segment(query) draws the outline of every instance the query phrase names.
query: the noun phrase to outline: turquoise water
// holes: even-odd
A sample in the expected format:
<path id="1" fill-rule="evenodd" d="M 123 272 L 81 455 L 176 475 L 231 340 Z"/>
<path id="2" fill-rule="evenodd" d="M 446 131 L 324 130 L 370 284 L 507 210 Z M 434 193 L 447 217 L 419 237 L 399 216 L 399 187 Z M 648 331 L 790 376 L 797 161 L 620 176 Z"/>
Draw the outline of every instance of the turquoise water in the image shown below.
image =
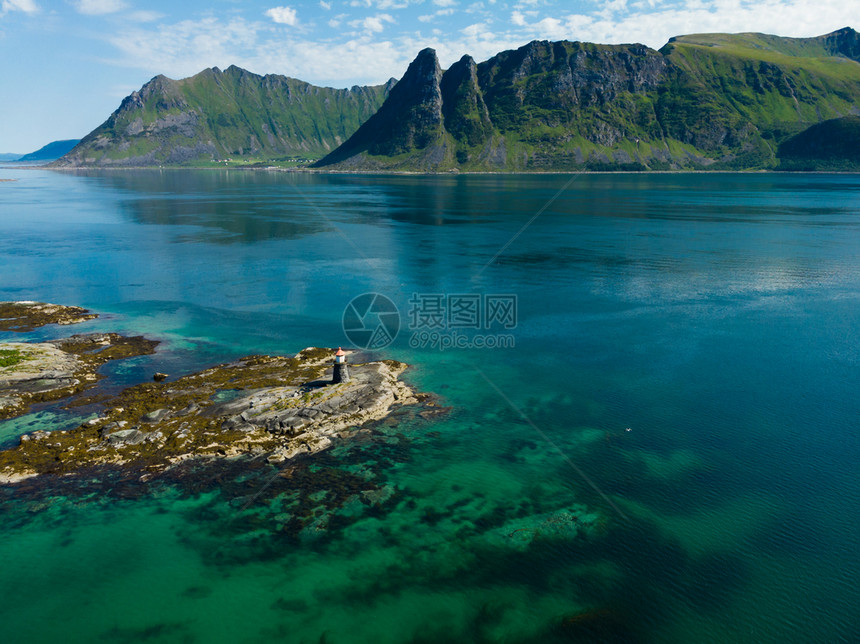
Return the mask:
<path id="1" fill-rule="evenodd" d="M 517 296 L 515 346 L 493 350 L 410 347 L 408 328 L 378 354 L 410 362 L 409 380 L 453 410 L 429 420 L 407 411 L 323 455 L 279 469 L 247 461 L 187 472 L 147 485 L 114 471 L 0 491 L 0 621 L 4 641 L 313 642 L 848 642 L 860 640 L 858 533 L 858 362 L 860 358 L 860 177 L 845 175 L 648 175 L 378 177 L 170 171 L 63 174 L 32 170 L 0 170 L 0 213 L 0 299 L 29 299 L 84 305 L 103 314 L 74 331 L 115 330 L 160 338 L 159 353 L 105 368 L 107 388 L 145 381 L 155 370 L 178 374 L 255 352 L 292 353 L 310 345 L 346 345 L 341 316 L 350 299 L 365 292 L 382 293 L 396 303 L 407 325 L 411 294 L 513 294 Z M 54 405 L 0 425 L 0 444 L 37 427 L 68 427 L 74 415 Z M 70 328 L 46 328 L 28 336 L 36 339 L 70 333 Z"/>

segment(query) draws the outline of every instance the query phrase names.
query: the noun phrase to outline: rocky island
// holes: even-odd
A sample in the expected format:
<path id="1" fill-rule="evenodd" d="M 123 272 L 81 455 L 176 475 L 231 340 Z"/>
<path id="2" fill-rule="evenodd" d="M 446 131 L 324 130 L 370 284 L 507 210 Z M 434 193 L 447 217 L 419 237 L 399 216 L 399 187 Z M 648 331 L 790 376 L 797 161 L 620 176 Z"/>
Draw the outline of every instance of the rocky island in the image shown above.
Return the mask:
<path id="1" fill-rule="evenodd" d="M 350 365 L 350 377 L 346 382 L 331 383 L 333 350 L 309 347 L 292 357 L 256 355 L 172 380 L 138 384 L 112 396 L 78 394 L 68 406 L 101 405 L 102 413 L 73 430 L 37 431 L 21 436 L 19 446 L 0 452 L 0 483 L 12 483 L 43 474 L 67 474 L 102 465 L 124 466 L 139 470 L 144 478 L 188 459 L 252 455 L 275 463 L 328 448 L 336 437 L 346 437 L 366 423 L 386 417 L 395 405 L 417 404 L 426 398 L 398 379 L 406 364 L 389 360 Z M 0 369 L 0 400 L 5 400 L 6 417 L 19 414 L 40 397 L 36 383 L 53 382 L 52 400 L 78 392 L 97 378 L 91 370 L 112 356 L 135 355 L 154 350 L 155 342 L 141 338 L 125 338 L 116 334 L 87 334 L 47 343 L 4 343 L 1 350 L 18 352 L 17 359 Z"/>

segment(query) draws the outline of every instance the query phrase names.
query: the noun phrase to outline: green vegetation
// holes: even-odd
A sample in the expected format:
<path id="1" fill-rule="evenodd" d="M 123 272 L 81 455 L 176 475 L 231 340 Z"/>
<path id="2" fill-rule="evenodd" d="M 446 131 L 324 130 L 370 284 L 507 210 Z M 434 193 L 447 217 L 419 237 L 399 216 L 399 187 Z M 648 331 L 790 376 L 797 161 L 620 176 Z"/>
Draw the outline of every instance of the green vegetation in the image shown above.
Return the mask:
<path id="1" fill-rule="evenodd" d="M 22 362 L 30 359 L 30 357 L 24 354 L 19 349 L 4 349 L 0 348 L 0 367 L 4 368 L 14 366 Z"/>

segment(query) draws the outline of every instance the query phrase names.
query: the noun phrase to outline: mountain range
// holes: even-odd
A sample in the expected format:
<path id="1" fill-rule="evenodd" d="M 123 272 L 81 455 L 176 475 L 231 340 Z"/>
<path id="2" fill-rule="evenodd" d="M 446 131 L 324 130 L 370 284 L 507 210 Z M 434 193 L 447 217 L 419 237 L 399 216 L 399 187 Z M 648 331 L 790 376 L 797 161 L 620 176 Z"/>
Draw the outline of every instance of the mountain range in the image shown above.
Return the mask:
<path id="1" fill-rule="evenodd" d="M 361 123 L 378 110 L 394 83 L 394 79 L 383 85 L 342 89 L 317 87 L 302 81 L 278 75 L 260 76 L 234 66 L 225 69 L 211 68 L 185 79 L 175 81 L 160 74 L 124 99 L 118 109 L 100 126 L 83 138 L 78 146 L 53 165 L 59 167 L 91 166 L 106 167 L 129 166 L 192 165 L 236 158 L 244 162 L 269 162 L 293 158 L 317 159 L 335 149 L 355 131 Z"/>
<path id="2" fill-rule="evenodd" d="M 340 90 L 318 87 L 281 76 L 259 76 L 232 66 L 223 72 L 215 68 L 177 82 L 160 75 L 123 101 L 118 110 L 55 165 L 61 166 L 198 165 L 229 158 L 243 162 L 275 163 L 289 159 L 316 160 L 315 167 L 347 171 L 468 171 L 736 169 L 860 169 L 856 152 L 860 143 L 860 34 L 848 27 L 816 38 L 790 38 L 760 34 L 704 34 L 675 37 L 658 51 L 639 44 L 621 45 L 536 41 L 478 63 L 467 55 L 443 71 L 432 48 L 421 51 L 398 82 Z"/>

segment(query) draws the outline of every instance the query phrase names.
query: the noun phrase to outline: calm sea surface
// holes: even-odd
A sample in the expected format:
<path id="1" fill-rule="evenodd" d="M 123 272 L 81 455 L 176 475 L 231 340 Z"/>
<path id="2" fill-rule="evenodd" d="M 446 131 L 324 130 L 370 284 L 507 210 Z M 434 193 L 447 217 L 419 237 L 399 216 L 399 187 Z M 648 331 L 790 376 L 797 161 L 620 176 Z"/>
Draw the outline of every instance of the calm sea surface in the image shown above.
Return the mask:
<path id="1" fill-rule="evenodd" d="M 368 291 L 386 295 L 402 313 L 400 335 L 377 355 L 408 361 L 410 383 L 438 395 L 451 412 L 428 420 L 407 411 L 327 453 L 284 468 L 234 462 L 148 486 L 116 477 L 44 482 L 41 489 L 0 491 L 0 637 L 5 642 L 712 642 L 860 642 L 860 476 L 860 177 L 719 174 L 542 176 L 321 176 L 255 172 L 129 172 L 74 174 L 2 169 L 0 188 L 0 300 L 37 300 L 86 306 L 102 317 L 74 328 L 46 328 L 25 337 L 38 339 L 98 329 L 143 334 L 162 340 L 157 354 L 106 367 L 106 389 L 148 380 L 156 369 L 176 375 L 252 353 L 293 353 L 307 346 L 347 346 L 341 319 L 350 299 Z M 504 334 L 514 347 L 441 349 L 432 344 L 430 307 L 476 296 L 516 295 L 516 327 L 450 328 L 470 318 L 442 316 L 444 337 L 494 343 Z M 0 425 L 0 444 L 7 446 L 27 430 L 75 426 L 82 418 L 55 405 Z"/>

